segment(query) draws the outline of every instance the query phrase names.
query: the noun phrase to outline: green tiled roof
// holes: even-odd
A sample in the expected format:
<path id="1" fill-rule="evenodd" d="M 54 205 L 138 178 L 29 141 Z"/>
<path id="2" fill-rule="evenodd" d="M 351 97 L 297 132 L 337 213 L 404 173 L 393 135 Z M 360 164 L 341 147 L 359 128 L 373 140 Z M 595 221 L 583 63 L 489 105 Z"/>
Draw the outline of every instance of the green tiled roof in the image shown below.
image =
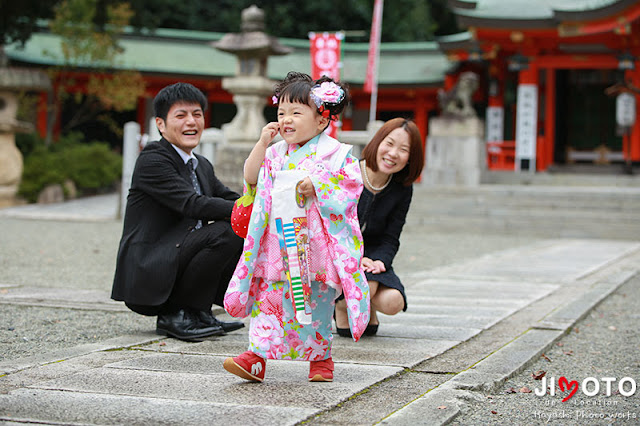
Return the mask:
<path id="1" fill-rule="evenodd" d="M 236 68 L 236 59 L 234 55 L 214 49 L 209 43 L 219 40 L 224 34 L 211 32 L 160 29 L 155 31 L 137 32 L 129 31 L 122 37 L 120 44 L 124 50 L 116 59 L 116 68 L 133 69 L 146 73 L 220 77 L 234 76 Z M 450 64 L 435 42 L 420 42 L 416 43 L 386 43 L 381 45 L 380 64 L 378 80 L 380 85 L 436 85 L 443 81 L 444 75 Z M 9 45 L 4 49 L 11 60 L 30 64 L 45 65 L 63 65 L 63 59 L 60 47 L 60 38 L 46 31 L 33 34 L 24 47 Z M 279 38 L 279 42 L 294 49 L 290 55 L 270 57 L 268 63 L 268 78 L 282 79 L 288 71 L 294 70 L 309 73 L 311 69 L 308 40 Z M 343 42 L 342 58 L 343 62 L 342 79 L 351 84 L 363 84 L 365 79 L 369 44 Z M 84 68 L 98 68 L 100 64 L 80 63 L 76 66 Z"/>

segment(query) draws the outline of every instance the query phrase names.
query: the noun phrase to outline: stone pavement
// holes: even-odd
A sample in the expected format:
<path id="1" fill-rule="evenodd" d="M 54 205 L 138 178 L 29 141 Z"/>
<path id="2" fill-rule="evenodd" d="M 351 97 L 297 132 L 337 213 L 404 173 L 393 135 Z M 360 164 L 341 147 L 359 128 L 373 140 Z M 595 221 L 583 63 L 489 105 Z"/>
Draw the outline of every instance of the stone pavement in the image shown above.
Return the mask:
<path id="1" fill-rule="evenodd" d="M 403 247 L 419 259 L 401 273 L 410 303 L 407 312 L 391 317 L 382 316 L 378 336 L 355 342 L 337 336 L 334 340 L 335 381 L 331 383 L 308 383 L 308 362 L 268 361 L 265 383 L 247 383 L 222 369 L 223 358 L 243 352 L 247 345 L 247 328 L 195 343 L 188 343 L 147 333 L 120 336 L 107 340 L 0 362 L 0 422 L 51 424 L 271 424 L 276 425 L 313 424 L 442 424 L 454 418 L 471 389 L 491 389 L 519 372 L 604 298 L 640 270 L 640 240 L 548 238 L 532 239 L 532 243 L 489 253 L 431 269 L 420 268 L 421 249 L 429 238 L 410 227 L 403 232 Z M 106 290 L 46 288 L 38 286 L 15 286 L 0 280 L 0 304 L 59 307 L 102 310 L 123 310 L 122 304 L 110 301 Z M 0 211 L 0 217 L 69 220 L 113 220 L 116 196 L 104 196 L 56 206 L 24 206 Z"/>

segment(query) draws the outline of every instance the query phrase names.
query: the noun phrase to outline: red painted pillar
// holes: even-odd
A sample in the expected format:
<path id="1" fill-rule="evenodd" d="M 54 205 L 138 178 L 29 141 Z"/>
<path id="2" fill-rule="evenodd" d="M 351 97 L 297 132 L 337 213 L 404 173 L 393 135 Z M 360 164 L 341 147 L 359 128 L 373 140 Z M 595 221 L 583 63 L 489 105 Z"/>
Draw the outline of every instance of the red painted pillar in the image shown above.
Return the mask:
<path id="1" fill-rule="evenodd" d="M 447 91 L 451 90 L 455 84 L 457 80 L 458 76 L 457 74 L 451 74 L 447 73 L 449 74 L 445 74 L 444 83 L 444 90 Z"/>
<path id="2" fill-rule="evenodd" d="M 48 109 L 48 92 L 44 91 L 40 93 L 38 100 L 37 113 L 37 131 L 39 136 L 44 139 L 46 136 L 47 131 Z"/>
<path id="3" fill-rule="evenodd" d="M 418 94 L 414 108 L 414 120 L 419 130 L 422 137 L 423 149 L 425 149 L 428 126 L 428 118 L 427 103 L 425 98 L 426 94 Z"/>
<path id="4" fill-rule="evenodd" d="M 146 119 L 146 99 L 143 95 L 137 99 L 137 121 L 140 127 L 141 134 L 148 133 L 148 128 L 149 124 Z"/>
<path id="5" fill-rule="evenodd" d="M 630 136 L 626 142 L 630 144 L 631 161 L 637 162 L 640 161 L 640 118 L 638 112 L 640 109 L 640 94 L 635 94 L 636 106 L 636 120 L 631 129 Z M 640 87 L 640 61 L 636 61 L 634 70 L 627 70 L 625 73 L 625 77 L 634 87 Z"/>

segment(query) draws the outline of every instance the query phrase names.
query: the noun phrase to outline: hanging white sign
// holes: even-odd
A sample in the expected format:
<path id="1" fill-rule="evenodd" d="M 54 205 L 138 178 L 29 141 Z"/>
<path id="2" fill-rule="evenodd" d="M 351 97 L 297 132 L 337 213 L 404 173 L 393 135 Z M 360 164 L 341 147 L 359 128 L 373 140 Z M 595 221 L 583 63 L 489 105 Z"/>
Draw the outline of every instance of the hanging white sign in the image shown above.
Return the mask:
<path id="1" fill-rule="evenodd" d="M 486 113 L 486 142 L 502 142 L 504 139 L 503 135 L 504 119 L 504 108 L 501 106 L 492 106 L 487 108 Z"/>
<path id="2" fill-rule="evenodd" d="M 537 85 L 531 84 L 519 84 L 517 94 L 517 110 L 516 133 L 516 170 L 527 169 L 525 170 L 535 171 L 537 129 L 538 91 Z"/>
<path id="3" fill-rule="evenodd" d="M 626 127 L 630 127 L 634 125 L 636 118 L 636 109 L 635 96 L 628 92 L 624 92 L 619 94 L 616 99 L 616 121 L 619 126 Z"/>

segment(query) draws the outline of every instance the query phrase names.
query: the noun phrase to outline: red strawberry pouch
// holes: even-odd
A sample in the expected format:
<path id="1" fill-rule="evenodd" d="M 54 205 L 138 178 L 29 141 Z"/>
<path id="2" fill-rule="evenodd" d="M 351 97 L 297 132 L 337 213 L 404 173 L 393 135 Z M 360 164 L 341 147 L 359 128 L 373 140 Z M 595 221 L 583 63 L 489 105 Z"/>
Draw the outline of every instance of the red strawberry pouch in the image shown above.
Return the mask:
<path id="1" fill-rule="evenodd" d="M 248 187 L 245 185 L 244 195 L 237 199 L 232 209 L 231 220 L 231 225 L 234 232 L 243 239 L 246 238 L 256 192 L 255 186 L 250 186 Z"/>

